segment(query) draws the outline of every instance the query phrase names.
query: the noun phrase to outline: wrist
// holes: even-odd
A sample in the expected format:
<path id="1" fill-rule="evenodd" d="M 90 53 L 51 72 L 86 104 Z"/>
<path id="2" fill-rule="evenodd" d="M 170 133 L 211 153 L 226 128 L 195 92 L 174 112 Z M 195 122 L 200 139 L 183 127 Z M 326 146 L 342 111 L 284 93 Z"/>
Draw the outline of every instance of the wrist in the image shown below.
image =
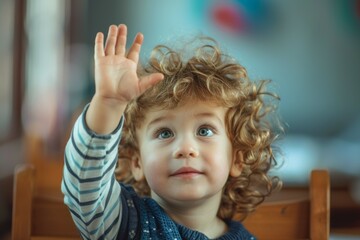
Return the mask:
<path id="1" fill-rule="evenodd" d="M 117 127 L 126 107 L 126 103 L 112 99 L 105 99 L 101 97 L 94 95 L 93 99 L 91 100 L 90 105 L 85 117 L 86 123 L 91 130 L 99 134 L 108 134 L 114 131 L 116 127 Z"/>
<path id="2" fill-rule="evenodd" d="M 105 97 L 95 93 L 91 101 L 91 103 L 95 105 L 100 108 L 104 108 L 104 110 L 115 111 L 122 111 L 126 108 L 127 102 L 115 98 Z"/>

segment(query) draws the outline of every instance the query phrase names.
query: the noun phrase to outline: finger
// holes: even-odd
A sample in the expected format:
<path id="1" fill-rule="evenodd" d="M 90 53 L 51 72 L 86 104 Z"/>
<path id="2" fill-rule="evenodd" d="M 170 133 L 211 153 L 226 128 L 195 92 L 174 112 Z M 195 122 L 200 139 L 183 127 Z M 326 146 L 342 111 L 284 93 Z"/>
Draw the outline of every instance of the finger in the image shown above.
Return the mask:
<path id="1" fill-rule="evenodd" d="M 138 33 L 135 38 L 133 43 L 128 53 L 128 54 L 127 58 L 132 60 L 136 63 L 138 63 L 140 50 L 141 50 L 141 46 L 143 42 L 143 35 L 140 33 Z"/>
<path id="2" fill-rule="evenodd" d="M 115 47 L 117 36 L 117 26 L 113 25 L 112 25 L 109 27 L 108 34 L 105 46 L 105 54 L 107 55 L 111 55 L 115 54 Z"/>
<path id="3" fill-rule="evenodd" d="M 125 56 L 126 48 L 127 33 L 127 29 L 126 25 L 122 24 L 118 26 L 118 33 L 116 45 L 115 50 L 115 54 Z"/>
<path id="4" fill-rule="evenodd" d="M 160 73 L 154 73 L 147 76 L 141 78 L 139 83 L 140 87 L 140 92 L 141 94 L 147 90 L 149 88 L 153 86 L 159 82 L 164 79 L 164 75 Z"/>
<path id="5" fill-rule="evenodd" d="M 103 56 L 105 55 L 104 52 L 104 37 L 103 33 L 99 32 L 100 33 L 97 33 L 95 38 L 94 53 L 94 58 L 98 58 Z"/>

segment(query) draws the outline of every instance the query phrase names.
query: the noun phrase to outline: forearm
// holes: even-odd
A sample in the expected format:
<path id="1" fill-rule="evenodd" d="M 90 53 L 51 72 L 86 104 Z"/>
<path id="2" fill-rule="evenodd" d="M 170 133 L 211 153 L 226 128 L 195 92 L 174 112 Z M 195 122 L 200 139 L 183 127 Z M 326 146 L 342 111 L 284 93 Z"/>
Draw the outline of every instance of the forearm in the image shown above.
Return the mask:
<path id="1" fill-rule="evenodd" d="M 116 131 L 108 135 L 100 135 L 93 132 L 86 126 L 83 113 L 77 121 L 73 129 L 71 136 L 65 150 L 65 158 L 64 173 L 62 185 L 62 190 L 65 196 L 64 200 L 70 209 L 73 218 L 75 223 L 82 234 L 88 237 L 97 239 L 106 232 L 108 232 L 106 236 L 110 239 L 116 235 L 120 224 L 121 210 L 121 203 L 119 199 L 120 187 L 114 177 L 114 170 L 116 166 L 117 158 L 117 150 L 120 134 L 120 126 L 115 127 Z"/>

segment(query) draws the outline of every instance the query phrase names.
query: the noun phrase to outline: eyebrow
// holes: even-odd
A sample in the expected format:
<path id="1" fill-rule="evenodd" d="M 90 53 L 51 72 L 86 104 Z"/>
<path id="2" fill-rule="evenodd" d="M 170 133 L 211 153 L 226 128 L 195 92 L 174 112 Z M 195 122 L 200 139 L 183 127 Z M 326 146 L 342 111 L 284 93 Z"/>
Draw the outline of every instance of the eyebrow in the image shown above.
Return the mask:
<path id="1" fill-rule="evenodd" d="M 199 113 L 194 115 L 197 117 L 201 117 L 214 118 L 220 123 L 224 122 L 215 114 L 207 112 L 203 112 L 205 113 Z"/>
<path id="2" fill-rule="evenodd" d="M 159 122 L 164 121 L 162 120 L 172 119 L 175 117 L 170 115 L 165 115 L 167 116 L 161 116 L 154 119 L 147 124 L 147 127 L 149 127 L 149 126 L 157 124 Z"/>

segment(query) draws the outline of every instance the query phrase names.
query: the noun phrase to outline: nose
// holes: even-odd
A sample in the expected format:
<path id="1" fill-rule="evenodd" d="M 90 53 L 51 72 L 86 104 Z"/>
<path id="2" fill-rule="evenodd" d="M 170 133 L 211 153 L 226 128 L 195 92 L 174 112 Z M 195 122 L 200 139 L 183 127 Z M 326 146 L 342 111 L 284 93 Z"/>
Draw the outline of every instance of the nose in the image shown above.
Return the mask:
<path id="1" fill-rule="evenodd" d="M 177 139 L 174 152 L 174 157 L 178 159 L 185 158 L 194 158 L 198 157 L 199 153 L 198 145 L 197 145 L 195 140 L 190 136 L 185 137 L 185 136 L 181 138 L 179 138 Z"/>

